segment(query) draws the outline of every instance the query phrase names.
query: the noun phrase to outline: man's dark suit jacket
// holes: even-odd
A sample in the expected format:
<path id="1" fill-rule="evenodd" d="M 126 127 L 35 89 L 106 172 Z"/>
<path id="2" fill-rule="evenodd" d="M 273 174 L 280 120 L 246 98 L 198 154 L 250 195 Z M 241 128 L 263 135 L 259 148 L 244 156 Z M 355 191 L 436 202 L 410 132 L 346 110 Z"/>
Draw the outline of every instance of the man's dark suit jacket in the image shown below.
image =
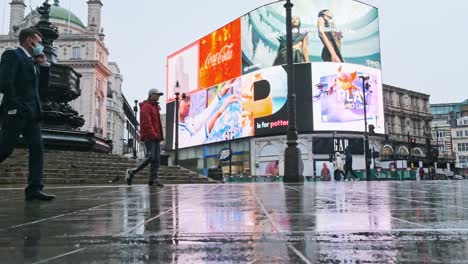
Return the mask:
<path id="1" fill-rule="evenodd" d="M 39 71 L 33 62 L 32 58 L 27 56 L 21 48 L 16 48 L 18 49 L 7 50 L 2 54 L 0 64 L 0 92 L 4 93 L 4 97 L 1 108 L 4 110 L 0 112 L 4 118 L 8 111 L 12 112 L 16 111 L 18 115 L 29 120 L 40 120 L 42 113 L 39 95 L 38 93 L 39 75 Z"/>

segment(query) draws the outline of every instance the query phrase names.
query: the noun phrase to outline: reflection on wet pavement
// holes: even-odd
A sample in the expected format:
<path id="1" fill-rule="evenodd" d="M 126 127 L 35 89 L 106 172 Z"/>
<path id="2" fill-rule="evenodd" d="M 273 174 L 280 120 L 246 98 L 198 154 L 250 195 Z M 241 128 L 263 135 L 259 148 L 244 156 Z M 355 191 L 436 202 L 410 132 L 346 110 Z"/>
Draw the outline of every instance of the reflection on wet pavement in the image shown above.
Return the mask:
<path id="1" fill-rule="evenodd" d="M 468 182 L 430 181 L 424 182 L 369 182 L 307 183 L 303 185 L 287 185 L 279 183 L 220 185 L 172 185 L 162 189 L 150 188 L 145 185 L 115 186 L 54 187 L 47 190 L 58 195 L 58 199 L 50 203 L 24 202 L 22 188 L 2 188 L 0 195 L 0 253 L 2 263 L 228 263 L 446 263 L 454 262 L 462 263 L 468 260 L 468 191 Z"/>

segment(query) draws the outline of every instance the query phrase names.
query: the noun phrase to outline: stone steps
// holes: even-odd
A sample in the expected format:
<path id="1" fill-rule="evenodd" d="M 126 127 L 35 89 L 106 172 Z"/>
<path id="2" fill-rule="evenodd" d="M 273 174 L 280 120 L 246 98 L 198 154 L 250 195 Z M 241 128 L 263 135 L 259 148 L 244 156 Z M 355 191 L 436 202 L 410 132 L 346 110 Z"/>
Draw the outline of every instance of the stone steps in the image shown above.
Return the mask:
<path id="1" fill-rule="evenodd" d="M 109 184 L 109 181 L 97 180 L 91 180 L 88 178 L 76 178 L 72 179 L 56 178 L 44 178 L 44 184 Z M 204 180 L 192 180 L 192 181 L 185 179 L 168 179 L 160 178 L 159 181 L 164 184 L 212 184 L 212 181 Z M 3 184 L 26 184 L 28 179 L 24 178 L 6 178 L 0 177 L 0 182 Z M 148 178 L 134 178 L 131 184 L 148 184 Z M 123 179 L 114 184 L 127 184 Z"/>
<path id="2" fill-rule="evenodd" d="M 55 151 L 46 151 L 44 159 L 44 182 L 47 184 L 107 184 L 118 176 L 121 179 L 116 184 L 125 184 L 125 170 L 132 167 L 139 161 L 116 155 L 98 153 Z M 28 172 L 28 152 L 24 150 L 18 150 L 8 159 L 4 163 L 0 164 L 0 184 L 23 184 L 27 182 Z M 159 180 L 164 184 L 208 183 L 217 183 L 217 182 L 189 170 L 180 167 L 170 166 L 161 166 L 159 173 Z M 133 183 L 138 184 L 147 184 L 149 177 L 149 166 L 134 177 Z"/>
<path id="3" fill-rule="evenodd" d="M 80 171 L 84 171 L 97 173 L 110 172 L 121 173 L 125 173 L 126 169 L 131 168 L 130 166 L 115 167 L 105 168 L 101 166 L 83 166 L 78 168 L 69 166 L 65 166 L 51 167 L 49 166 L 43 170 L 49 172 L 66 172 L 79 170 Z M 168 169 L 162 166 L 159 170 L 160 173 L 173 173 L 177 172 L 179 174 L 193 174 L 195 173 L 185 169 Z M 19 166 L 11 165 L 6 166 L 2 167 L 2 171 L 23 171 L 28 172 L 28 167 L 23 165 Z M 149 173 L 149 168 L 145 168 L 145 169 L 139 173 Z"/>

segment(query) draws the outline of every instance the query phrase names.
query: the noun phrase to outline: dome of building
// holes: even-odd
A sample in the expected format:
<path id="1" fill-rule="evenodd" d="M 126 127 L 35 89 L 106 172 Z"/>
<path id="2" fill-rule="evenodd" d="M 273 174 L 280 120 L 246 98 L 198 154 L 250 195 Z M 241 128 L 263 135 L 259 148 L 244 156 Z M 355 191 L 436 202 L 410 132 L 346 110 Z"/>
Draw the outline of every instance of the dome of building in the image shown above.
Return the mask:
<path id="1" fill-rule="evenodd" d="M 82 21 L 75 14 L 68 10 L 60 6 L 58 0 L 55 0 L 55 2 L 51 7 L 50 14 L 49 14 L 51 19 L 63 20 L 64 21 L 68 23 L 68 22 L 70 18 L 70 23 L 74 24 L 83 28 L 85 28 L 85 27 Z"/>
<path id="2" fill-rule="evenodd" d="M 51 6 L 49 15 L 51 20 L 58 20 L 63 21 L 64 24 L 67 24 L 69 20 L 72 26 L 73 25 L 77 26 L 83 29 L 85 29 L 86 28 L 81 19 L 72 12 L 64 8 L 59 5 L 59 0 L 54 0 L 54 4 Z M 26 16 L 25 20 L 28 21 L 32 19 L 37 16 L 38 18 L 39 14 L 34 10 Z"/>

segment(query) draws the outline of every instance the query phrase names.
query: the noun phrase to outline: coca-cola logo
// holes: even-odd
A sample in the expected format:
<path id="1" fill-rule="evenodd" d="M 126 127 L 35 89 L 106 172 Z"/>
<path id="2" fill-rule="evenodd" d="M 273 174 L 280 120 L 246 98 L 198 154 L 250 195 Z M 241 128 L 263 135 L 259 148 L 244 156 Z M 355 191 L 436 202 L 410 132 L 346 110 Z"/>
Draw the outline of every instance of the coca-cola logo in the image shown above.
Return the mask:
<path id="1" fill-rule="evenodd" d="M 234 43 L 231 43 L 226 45 L 218 52 L 213 54 L 209 53 L 205 61 L 205 69 L 208 69 L 215 66 L 230 60 L 233 58 L 233 49 Z"/>

